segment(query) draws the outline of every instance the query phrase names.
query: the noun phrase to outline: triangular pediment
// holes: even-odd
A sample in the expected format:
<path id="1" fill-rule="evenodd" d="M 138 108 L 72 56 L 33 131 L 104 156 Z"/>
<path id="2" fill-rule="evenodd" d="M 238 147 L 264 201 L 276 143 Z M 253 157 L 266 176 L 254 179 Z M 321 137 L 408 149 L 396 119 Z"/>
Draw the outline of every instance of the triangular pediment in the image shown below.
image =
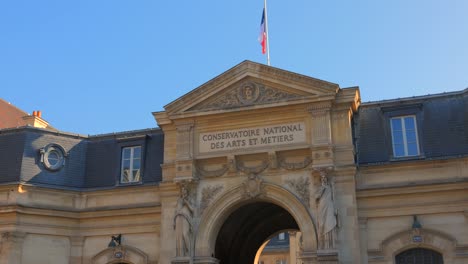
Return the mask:
<path id="1" fill-rule="evenodd" d="M 171 116 L 184 115 L 193 113 L 200 114 L 205 112 L 241 110 L 253 107 L 267 107 L 280 104 L 299 102 L 320 98 L 333 98 L 339 89 L 338 85 L 302 75 L 290 72 L 269 66 L 248 61 L 245 61 L 241 63 L 190 92 L 169 104 L 165 106 L 167 114 Z"/>

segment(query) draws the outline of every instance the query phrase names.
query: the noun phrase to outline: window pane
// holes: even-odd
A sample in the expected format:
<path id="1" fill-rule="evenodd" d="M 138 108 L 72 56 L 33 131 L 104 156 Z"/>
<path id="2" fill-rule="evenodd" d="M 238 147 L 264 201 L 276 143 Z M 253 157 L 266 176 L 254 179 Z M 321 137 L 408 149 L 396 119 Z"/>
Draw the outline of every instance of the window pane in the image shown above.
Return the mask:
<path id="1" fill-rule="evenodd" d="M 135 159 L 133 162 L 133 169 L 140 169 L 140 159 Z"/>
<path id="2" fill-rule="evenodd" d="M 141 156 L 141 147 L 134 147 L 133 159 L 134 158 L 140 158 Z"/>
<path id="3" fill-rule="evenodd" d="M 418 153 L 417 144 L 415 143 L 409 143 L 408 146 L 408 155 L 410 156 L 414 156 L 420 154 Z"/>
<path id="4" fill-rule="evenodd" d="M 414 130 L 410 131 L 407 131 L 406 134 L 407 143 L 409 144 L 410 143 L 416 143 L 417 139 L 416 141 L 416 134 Z"/>
<path id="5" fill-rule="evenodd" d="M 397 157 L 405 156 L 404 147 L 402 144 L 397 144 L 399 145 L 394 145 L 394 156 Z"/>
<path id="6" fill-rule="evenodd" d="M 133 182 L 137 182 L 140 181 L 140 171 L 139 169 L 137 170 L 133 170 Z"/>
<path id="7" fill-rule="evenodd" d="M 130 157 L 131 149 L 129 148 L 124 148 L 122 152 L 122 158 L 125 159 L 130 159 Z"/>
<path id="8" fill-rule="evenodd" d="M 51 151 L 48 156 L 47 159 L 50 165 L 53 166 L 57 164 L 59 160 L 59 156 L 55 151 Z"/>
<path id="9" fill-rule="evenodd" d="M 130 178 L 129 180 L 130 176 L 130 171 L 129 169 L 125 169 L 122 171 L 121 182 L 125 183 L 129 182 Z"/>
<path id="10" fill-rule="evenodd" d="M 408 130 L 414 130 L 415 128 L 414 117 L 410 116 L 412 117 L 405 117 L 404 119 L 405 125 L 405 129 Z"/>
<path id="11" fill-rule="evenodd" d="M 403 144 L 403 135 L 402 131 L 394 131 L 393 134 L 393 143 L 396 144 Z"/>
<path id="12" fill-rule="evenodd" d="M 402 130 L 401 119 L 399 118 L 394 118 L 391 120 L 392 124 L 392 129 L 393 131 L 398 130 L 402 131 L 400 130 Z"/>

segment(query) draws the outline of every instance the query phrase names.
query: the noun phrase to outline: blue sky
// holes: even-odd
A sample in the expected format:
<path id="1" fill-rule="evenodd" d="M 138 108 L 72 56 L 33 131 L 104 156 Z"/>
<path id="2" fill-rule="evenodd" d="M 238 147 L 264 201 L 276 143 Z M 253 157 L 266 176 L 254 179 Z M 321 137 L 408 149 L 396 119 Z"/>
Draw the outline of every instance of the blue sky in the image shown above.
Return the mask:
<path id="1" fill-rule="evenodd" d="M 83 134 L 96 134 L 155 127 L 151 112 L 163 110 L 163 106 L 241 62 L 247 60 L 264 63 L 266 59 L 257 40 L 263 4 L 263 0 L 214 1 L 148 1 L 98 0 L 62 1 L 7 0 L 0 2 L 0 97 L 30 113 L 34 110 L 42 110 L 44 118 L 60 130 Z M 390 1 L 268 0 L 271 62 L 272 66 L 336 83 L 341 87 L 360 86 L 363 102 L 461 90 L 468 86 L 468 1 L 464 0 L 394 0 Z"/>

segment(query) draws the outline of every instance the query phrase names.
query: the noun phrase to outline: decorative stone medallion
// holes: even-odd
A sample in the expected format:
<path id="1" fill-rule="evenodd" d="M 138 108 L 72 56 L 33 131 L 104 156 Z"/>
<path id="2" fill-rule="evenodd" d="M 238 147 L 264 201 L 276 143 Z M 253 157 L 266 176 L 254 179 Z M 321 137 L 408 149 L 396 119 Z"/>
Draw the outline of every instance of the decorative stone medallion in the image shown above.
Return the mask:
<path id="1" fill-rule="evenodd" d="M 258 98 L 260 93 L 259 94 L 259 89 L 255 83 L 251 82 L 247 82 L 242 85 L 238 88 L 237 96 L 240 102 L 245 105 L 249 105 L 254 103 Z"/>
<path id="2" fill-rule="evenodd" d="M 262 194 L 262 187 L 263 180 L 258 177 L 258 175 L 252 174 L 250 176 L 249 174 L 247 181 L 246 181 L 243 183 L 245 192 L 245 195 L 249 198 L 255 198 Z"/>

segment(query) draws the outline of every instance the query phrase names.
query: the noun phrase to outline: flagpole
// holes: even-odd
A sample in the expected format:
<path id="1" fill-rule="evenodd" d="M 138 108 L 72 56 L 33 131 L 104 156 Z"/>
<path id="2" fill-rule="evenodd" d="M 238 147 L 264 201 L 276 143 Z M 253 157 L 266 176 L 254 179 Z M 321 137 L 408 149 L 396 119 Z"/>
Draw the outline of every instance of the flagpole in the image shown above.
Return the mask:
<path id="1" fill-rule="evenodd" d="M 270 57 L 269 40 L 268 22 L 267 13 L 267 0 L 264 0 L 265 19 L 265 23 L 266 41 L 267 59 L 267 65 L 270 66 Z"/>

